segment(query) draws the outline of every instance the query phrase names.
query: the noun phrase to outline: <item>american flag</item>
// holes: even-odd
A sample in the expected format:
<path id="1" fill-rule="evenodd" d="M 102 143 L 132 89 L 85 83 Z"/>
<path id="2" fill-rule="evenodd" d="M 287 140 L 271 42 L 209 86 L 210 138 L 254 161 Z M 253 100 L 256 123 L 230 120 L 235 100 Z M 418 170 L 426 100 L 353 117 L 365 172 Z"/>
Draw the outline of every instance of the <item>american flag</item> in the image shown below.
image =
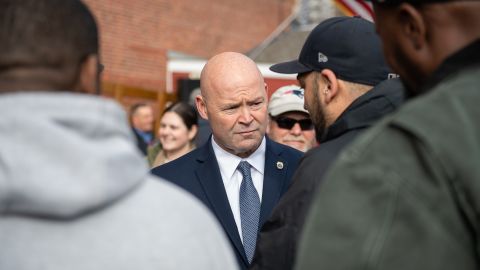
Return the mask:
<path id="1" fill-rule="evenodd" d="M 361 0 L 333 0 L 335 4 L 345 15 L 350 16 L 359 16 L 365 19 L 373 22 L 373 10 L 371 2 L 369 2 Z"/>

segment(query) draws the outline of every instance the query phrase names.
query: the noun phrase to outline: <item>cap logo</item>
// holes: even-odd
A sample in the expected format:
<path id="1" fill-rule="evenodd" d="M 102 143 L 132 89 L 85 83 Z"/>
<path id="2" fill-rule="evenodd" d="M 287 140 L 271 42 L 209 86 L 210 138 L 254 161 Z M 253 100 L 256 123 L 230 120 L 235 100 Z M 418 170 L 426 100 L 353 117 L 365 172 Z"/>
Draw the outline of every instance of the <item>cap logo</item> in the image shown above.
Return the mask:
<path id="1" fill-rule="evenodd" d="M 292 94 L 302 99 L 304 98 L 304 94 L 303 91 L 299 90 L 287 90 L 289 91 L 285 91 L 284 94 L 284 95 L 291 94 Z"/>
<path id="2" fill-rule="evenodd" d="M 388 75 L 388 79 L 400 78 L 398 77 L 401 77 L 397 74 L 393 73 L 389 73 Z"/>
<path id="3" fill-rule="evenodd" d="M 318 61 L 319 63 L 323 63 L 328 62 L 328 57 L 322 53 L 320 51 L 318 54 Z"/>

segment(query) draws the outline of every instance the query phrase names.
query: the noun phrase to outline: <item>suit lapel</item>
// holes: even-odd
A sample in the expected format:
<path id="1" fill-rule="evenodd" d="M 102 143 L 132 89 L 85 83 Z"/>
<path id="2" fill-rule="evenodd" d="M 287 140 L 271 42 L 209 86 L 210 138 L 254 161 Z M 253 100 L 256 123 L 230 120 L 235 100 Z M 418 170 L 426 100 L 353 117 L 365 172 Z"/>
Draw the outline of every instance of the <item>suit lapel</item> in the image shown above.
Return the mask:
<path id="1" fill-rule="evenodd" d="M 216 158 L 212 148 L 210 140 L 203 147 L 205 148 L 202 155 L 199 155 L 198 162 L 202 163 L 196 171 L 197 177 L 210 203 L 211 208 L 222 225 L 228 236 L 230 238 L 238 252 L 242 255 L 244 261 L 248 266 L 248 262 L 244 250 L 230 206 Z"/>
<path id="2" fill-rule="evenodd" d="M 286 162 L 280 155 L 280 149 L 278 148 L 267 138 L 266 143 L 267 143 L 265 157 L 265 170 L 263 188 L 260 221 L 259 229 L 269 217 L 274 207 L 280 198 L 282 190 L 284 189 L 286 173 L 288 164 Z"/>

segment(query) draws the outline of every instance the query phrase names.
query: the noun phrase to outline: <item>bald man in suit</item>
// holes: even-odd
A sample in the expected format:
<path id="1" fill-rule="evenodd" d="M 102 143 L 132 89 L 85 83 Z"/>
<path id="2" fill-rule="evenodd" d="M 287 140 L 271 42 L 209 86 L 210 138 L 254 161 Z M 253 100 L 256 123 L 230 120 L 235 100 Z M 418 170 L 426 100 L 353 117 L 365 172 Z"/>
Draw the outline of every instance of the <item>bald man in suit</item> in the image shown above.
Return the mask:
<path id="1" fill-rule="evenodd" d="M 151 172 L 176 184 L 192 193 L 211 209 L 222 225 L 235 251 L 241 269 L 247 269 L 252 259 L 255 248 L 258 231 L 288 187 L 303 152 L 274 142 L 265 136 L 268 119 L 267 108 L 267 88 L 259 69 L 251 59 L 239 53 L 227 52 L 215 56 L 208 61 L 201 73 L 201 95 L 196 96 L 196 105 L 201 117 L 209 120 L 212 128 L 212 136 L 203 146 L 176 160 L 156 168 Z"/>

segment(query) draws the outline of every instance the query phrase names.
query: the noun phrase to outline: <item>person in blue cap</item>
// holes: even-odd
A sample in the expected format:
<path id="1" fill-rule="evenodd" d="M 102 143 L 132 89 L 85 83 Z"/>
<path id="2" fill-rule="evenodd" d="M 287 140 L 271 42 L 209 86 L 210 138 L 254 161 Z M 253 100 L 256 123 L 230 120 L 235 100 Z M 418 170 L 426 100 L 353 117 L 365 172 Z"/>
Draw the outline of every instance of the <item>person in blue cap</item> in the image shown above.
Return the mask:
<path id="1" fill-rule="evenodd" d="M 395 76 L 390 70 L 383 57 L 380 41 L 371 22 L 358 17 L 335 17 L 326 20 L 313 29 L 306 41 L 297 60 L 273 65 L 270 70 L 282 73 L 298 73 L 298 79 L 305 92 L 305 105 L 315 126 L 316 136 L 321 145 L 307 152 L 295 174 L 291 186 L 261 230 L 255 256 L 252 265 L 252 269 L 292 269 L 298 240 L 315 190 L 322 182 L 323 175 L 342 149 L 383 116 L 393 111 L 402 103 L 404 92 L 399 79 L 387 79 Z"/>
<path id="2" fill-rule="evenodd" d="M 297 269 L 376 269 L 471 270 L 480 268 L 479 227 L 480 199 L 480 62 L 480 1 L 428 1 L 376 0 L 374 4 L 377 31 L 382 39 L 386 59 L 405 84 L 411 98 L 402 108 L 370 130 L 343 153 L 331 170 L 317 194 L 307 221 L 299 250 Z"/>

